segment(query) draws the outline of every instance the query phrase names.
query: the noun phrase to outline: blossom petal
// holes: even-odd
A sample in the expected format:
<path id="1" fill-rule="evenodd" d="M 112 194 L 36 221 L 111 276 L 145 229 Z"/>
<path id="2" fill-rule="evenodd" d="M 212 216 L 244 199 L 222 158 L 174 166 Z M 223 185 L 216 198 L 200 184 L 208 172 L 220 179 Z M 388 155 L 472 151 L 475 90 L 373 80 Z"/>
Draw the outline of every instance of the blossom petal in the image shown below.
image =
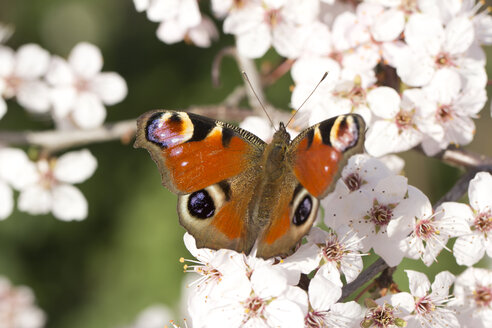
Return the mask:
<path id="1" fill-rule="evenodd" d="M 86 129 L 97 127 L 101 125 L 104 121 L 106 117 L 106 110 L 105 108 L 97 96 L 93 94 L 85 92 L 80 95 L 79 96 L 75 103 L 73 113 L 73 118 L 76 124 L 80 127 Z"/>
<path id="2" fill-rule="evenodd" d="M 11 75 L 14 70 L 15 64 L 15 55 L 14 51 L 10 48 L 2 45 L 0 45 L 0 77 L 5 77 Z"/>
<path id="3" fill-rule="evenodd" d="M 60 185 L 53 188 L 53 206 L 52 210 L 55 217 L 63 221 L 82 220 L 87 217 L 88 210 L 88 206 L 87 201 L 82 193 L 75 187 L 71 185 L 66 184 L 64 185 Z"/>
<path id="4" fill-rule="evenodd" d="M 424 14 L 416 13 L 411 15 L 407 22 L 405 29 L 405 41 L 409 44 L 412 49 L 417 49 L 425 52 L 425 54 L 432 56 L 437 55 L 440 50 L 445 37 L 444 30 L 440 21 L 434 17 Z"/>
<path id="5" fill-rule="evenodd" d="M 17 100 L 20 105 L 33 112 L 38 113 L 46 113 L 50 109 L 51 101 L 51 97 L 50 90 L 46 83 L 38 80 L 28 81 L 21 84 L 17 92 Z"/>
<path id="6" fill-rule="evenodd" d="M 34 163 L 30 161 L 25 152 L 19 149 L 13 148 L 0 148 L 0 179 L 4 180 L 18 190 L 25 188 L 26 186 L 34 184 L 39 178 L 39 174 Z"/>
<path id="7" fill-rule="evenodd" d="M 255 29 L 251 31 L 238 35 L 236 39 L 237 46 L 239 53 L 246 57 L 251 58 L 257 58 L 263 56 L 269 48 L 272 42 L 271 34 L 267 25 L 265 24 L 261 24 Z"/>
<path id="8" fill-rule="evenodd" d="M 418 297 L 422 297 L 426 295 L 429 290 L 431 286 L 431 285 L 426 275 L 423 273 L 411 270 L 404 270 L 407 274 L 409 282 L 409 288 L 411 292 L 411 294 Z"/>
<path id="9" fill-rule="evenodd" d="M 403 11 L 395 9 L 391 9 L 386 11 L 380 15 L 376 17 L 374 24 L 371 27 L 371 31 L 376 41 L 384 42 L 385 41 L 392 41 L 396 39 L 400 35 L 404 28 L 405 24 L 405 17 Z"/>
<path id="10" fill-rule="evenodd" d="M 26 79 L 34 79 L 39 77 L 47 71 L 50 59 L 49 53 L 38 45 L 34 44 L 27 44 L 20 47 L 17 51 L 16 55 L 15 70 L 15 74 L 19 77 Z"/>
<path id="11" fill-rule="evenodd" d="M 89 79 L 93 77 L 102 70 L 103 62 L 103 58 L 101 52 L 98 47 L 92 44 L 84 42 L 81 42 L 74 47 L 71 52 L 69 56 L 68 61 L 74 71 L 77 75 L 86 79 Z"/>
<path id="12" fill-rule="evenodd" d="M 335 304 L 342 294 L 341 286 L 334 284 L 332 281 L 320 274 L 316 274 L 313 279 L 311 279 L 308 290 L 309 294 L 309 300 L 311 305 L 315 311 L 325 311 L 329 310 L 332 305 Z"/>
<path id="13" fill-rule="evenodd" d="M 477 234 L 473 234 L 460 237 L 458 237 L 453 247 L 453 253 L 456 259 L 457 264 L 471 266 L 481 260 L 485 253 L 485 247 L 483 237 Z"/>
<path id="14" fill-rule="evenodd" d="M 439 298 L 445 298 L 448 296 L 450 287 L 454 283 L 455 279 L 454 275 L 447 271 L 445 271 L 438 273 L 435 277 L 434 281 L 432 284 L 432 295 L 434 295 L 438 297 Z"/>
<path id="15" fill-rule="evenodd" d="M 39 185 L 33 185 L 21 190 L 18 200 L 18 207 L 20 211 L 23 211 L 33 215 L 45 214 L 49 213 L 52 208 L 53 204 L 52 196 L 49 190 L 46 189 Z"/>
<path id="16" fill-rule="evenodd" d="M 50 63 L 49 68 L 46 74 L 46 80 L 52 85 L 61 85 L 74 84 L 75 80 L 72 69 L 68 62 L 62 58 L 54 55 Z"/>
<path id="17" fill-rule="evenodd" d="M 127 86 L 125 81 L 119 74 L 112 72 L 105 72 L 97 75 L 91 82 L 91 87 L 92 91 L 96 93 L 100 98 L 104 104 L 109 105 L 113 105 L 121 101 L 126 97 L 127 93 Z"/>
<path id="18" fill-rule="evenodd" d="M 367 100 L 369 107 L 377 116 L 388 119 L 392 118 L 399 112 L 401 99 L 397 92 L 393 88 L 387 87 L 379 87 L 374 89 L 367 94 Z"/>
<path id="19" fill-rule="evenodd" d="M 86 149 L 78 151 L 73 151 L 65 154 L 58 158 L 53 173 L 56 178 L 61 181 L 73 184 L 76 183 L 80 183 L 88 179 L 94 172 L 97 167 L 97 161 L 90 151 Z"/>
<path id="20" fill-rule="evenodd" d="M 475 38 L 474 27 L 468 16 L 462 15 L 452 19 L 446 26 L 445 32 L 446 38 L 443 46 L 443 50 L 451 54 L 460 54 L 466 52 L 473 42 Z"/>
<path id="21" fill-rule="evenodd" d="M 7 110 L 7 105 L 3 98 L 1 96 L 0 99 L 0 119 L 6 114 Z"/>
<path id="22" fill-rule="evenodd" d="M 468 192 L 469 197 L 470 201 L 470 205 L 476 210 L 483 212 L 487 211 L 487 210 L 492 212 L 492 175 L 487 172 L 478 172 L 475 176 L 470 182 Z"/>
<path id="23" fill-rule="evenodd" d="M 12 212 L 14 204 L 13 195 L 13 193 L 10 187 L 4 182 L 0 180 L 0 220 L 2 220 L 8 217 Z"/>

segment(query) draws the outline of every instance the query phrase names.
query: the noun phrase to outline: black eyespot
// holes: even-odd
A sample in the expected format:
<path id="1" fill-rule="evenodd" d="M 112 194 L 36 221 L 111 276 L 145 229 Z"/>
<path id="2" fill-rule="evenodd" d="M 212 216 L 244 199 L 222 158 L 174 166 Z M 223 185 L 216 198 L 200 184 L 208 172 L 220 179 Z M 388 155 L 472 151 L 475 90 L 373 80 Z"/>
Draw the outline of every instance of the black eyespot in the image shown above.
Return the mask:
<path id="1" fill-rule="evenodd" d="M 204 219 L 209 218 L 213 216 L 215 211 L 215 206 L 214 202 L 212 198 L 206 190 L 200 190 L 191 194 L 188 199 L 188 210 L 190 214 L 195 217 L 200 219 Z"/>
<path id="2" fill-rule="evenodd" d="M 308 219 L 311 212 L 312 211 L 313 203 L 310 196 L 306 195 L 299 204 L 296 209 L 293 217 L 292 222 L 297 226 L 304 224 L 307 220 Z"/>

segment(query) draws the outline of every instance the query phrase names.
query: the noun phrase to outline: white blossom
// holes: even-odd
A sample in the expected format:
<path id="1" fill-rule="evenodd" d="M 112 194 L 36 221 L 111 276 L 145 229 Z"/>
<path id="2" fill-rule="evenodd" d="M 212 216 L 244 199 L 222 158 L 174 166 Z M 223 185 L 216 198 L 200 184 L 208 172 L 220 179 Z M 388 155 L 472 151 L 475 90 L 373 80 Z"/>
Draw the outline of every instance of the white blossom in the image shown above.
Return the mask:
<path id="1" fill-rule="evenodd" d="M 0 45 L 0 90 L 4 98 L 8 99 L 15 96 L 19 104 L 28 110 L 35 113 L 45 113 L 49 110 L 51 105 L 48 86 L 41 78 L 47 71 L 50 58 L 49 53 L 38 45 L 34 44 L 24 44 L 15 53 L 11 48 Z M 3 100 L 0 103 L 0 116 L 4 116 L 3 115 L 7 109 Z"/>
<path id="2" fill-rule="evenodd" d="M 453 247 L 453 252 L 456 258 L 457 264 L 470 266 L 476 263 L 483 257 L 486 252 L 489 257 L 492 257 L 492 238 L 491 234 L 492 228 L 492 174 L 485 172 L 479 172 L 470 182 L 468 190 L 468 196 L 470 200 L 470 206 L 462 204 L 455 203 L 453 211 L 455 216 L 463 217 L 469 225 L 471 229 L 471 234 L 458 237 Z"/>
<path id="3" fill-rule="evenodd" d="M 55 217 L 63 221 L 82 220 L 87 217 L 88 209 L 87 201 L 79 189 L 71 185 L 75 183 L 81 183 L 90 177 L 94 172 L 97 166 L 97 162 L 94 156 L 87 150 L 80 150 L 67 153 L 58 158 L 42 159 L 35 163 L 35 169 L 30 182 L 21 187 L 18 202 L 18 208 L 33 215 L 42 214 L 46 214 L 52 212 Z"/>
<path id="4" fill-rule="evenodd" d="M 61 128 L 69 128 L 76 127 L 85 129 L 100 126 L 106 118 L 106 110 L 105 105 L 113 105 L 123 100 L 127 93 L 127 86 L 125 80 L 118 74 L 114 72 L 101 72 L 103 60 L 100 50 L 94 45 L 84 42 L 76 45 L 71 51 L 67 61 L 57 56 L 53 57 L 46 77 L 52 88 L 53 114 L 55 120 Z"/>
<path id="5" fill-rule="evenodd" d="M 14 287 L 6 278 L 0 276 L 0 327 L 23 328 L 43 328 L 46 320 L 44 312 L 35 305 L 35 298 L 31 289 L 25 286 Z"/>
<path id="6" fill-rule="evenodd" d="M 484 328 L 492 326 L 492 273 L 489 269 L 475 268 L 469 268 L 458 276 L 455 282 L 454 291 L 455 298 L 451 304 L 456 309 L 458 319 L 462 328 Z"/>
<path id="7" fill-rule="evenodd" d="M 403 317 L 408 323 L 407 328 L 414 328 L 423 327 L 428 328 L 460 328 L 455 312 L 448 305 L 450 299 L 449 292 L 449 287 L 453 284 L 455 277 L 447 271 L 437 274 L 434 281 L 431 285 L 426 275 L 422 273 L 411 270 L 405 270 L 408 276 L 409 282 L 410 293 L 402 292 L 391 296 L 391 304 L 407 311 L 409 314 Z"/>

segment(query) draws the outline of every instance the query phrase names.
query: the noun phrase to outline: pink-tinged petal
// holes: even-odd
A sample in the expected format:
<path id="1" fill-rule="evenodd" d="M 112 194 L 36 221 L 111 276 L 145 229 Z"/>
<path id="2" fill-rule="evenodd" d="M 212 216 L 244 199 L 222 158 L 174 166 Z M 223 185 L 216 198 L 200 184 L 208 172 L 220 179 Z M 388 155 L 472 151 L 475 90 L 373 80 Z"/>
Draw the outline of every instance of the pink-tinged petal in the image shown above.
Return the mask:
<path id="1" fill-rule="evenodd" d="M 452 19 L 446 26 L 445 32 L 446 36 L 446 39 L 443 45 L 443 50 L 451 54 L 460 54 L 466 52 L 473 42 L 475 38 L 474 28 L 473 24 L 471 20 L 468 16 L 462 15 Z"/>
<path id="2" fill-rule="evenodd" d="M 0 119 L 6 114 L 7 110 L 7 105 L 3 98 L 0 97 Z"/>
<path id="3" fill-rule="evenodd" d="M 46 74 L 46 79 L 48 83 L 55 86 L 60 85 L 69 85 L 75 83 L 75 78 L 71 67 L 67 61 L 55 55 L 51 60 L 48 70 Z"/>
<path id="4" fill-rule="evenodd" d="M 443 271 L 443 272 L 438 273 L 435 277 L 434 281 L 431 286 L 432 290 L 432 295 L 436 296 L 439 298 L 445 298 L 448 296 L 450 287 L 454 283 L 455 279 L 454 275 L 447 271 Z"/>
<path id="5" fill-rule="evenodd" d="M 28 110 L 37 113 L 46 113 L 50 109 L 51 101 L 51 95 L 50 90 L 46 83 L 38 80 L 28 81 L 21 84 L 17 92 L 17 100 L 21 106 L 25 107 Z"/>
<path id="6" fill-rule="evenodd" d="M 398 293 L 391 296 L 391 304 L 395 307 L 403 308 L 404 309 L 408 312 L 410 313 L 414 311 L 415 307 L 415 303 L 414 298 L 410 293 L 404 292 L 400 292 L 402 293 Z"/>
<path id="7" fill-rule="evenodd" d="M 79 127 L 86 129 L 97 127 L 101 125 L 104 121 L 106 117 L 106 110 L 102 103 L 96 95 L 88 93 L 82 93 L 78 98 L 75 103 L 74 108 L 72 115 L 75 122 Z"/>
<path id="8" fill-rule="evenodd" d="M 462 86 L 461 81 L 459 74 L 455 71 L 447 68 L 443 68 L 436 71 L 430 83 L 427 87 L 426 90 L 429 98 L 435 100 L 439 103 L 444 105 L 452 103 L 452 101 L 458 97 L 460 91 Z"/>
<path id="9" fill-rule="evenodd" d="M 13 195 L 12 189 L 4 182 L 0 180 L 0 220 L 3 220 L 7 218 L 12 212 L 14 204 Z"/>
<path id="10" fill-rule="evenodd" d="M 239 10 L 236 10 L 230 13 L 225 20 L 223 25 L 223 29 L 225 33 L 239 35 L 244 33 L 248 33 L 260 26 L 264 25 L 264 19 L 265 11 L 260 4 L 252 2 L 248 2 L 244 7 Z M 268 28 L 268 33 L 270 32 Z"/>
<path id="11" fill-rule="evenodd" d="M 57 180 L 73 184 L 83 182 L 93 175 L 97 167 L 97 159 L 86 149 L 78 151 L 73 151 L 65 154 L 58 158 L 53 173 Z"/>
<path id="12" fill-rule="evenodd" d="M 218 31 L 214 23 L 211 19 L 207 17 L 203 17 L 201 23 L 195 27 L 191 28 L 188 32 L 188 35 L 194 45 L 205 48 L 210 46 L 213 40 L 217 40 L 219 36 Z"/>
<path id="13" fill-rule="evenodd" d="M 237 48 L 240 54 L 246 57 L 251 58 L 257 58 L 263 56 L 269 48 L 272 42 L 272 39 L 269 28 L 266 24 L 261 24 L 255 29 L 245 33 L 240 34 L 236 38 Z"/>
<path id="14" fill-rule="evenodd" d="M 59 219 L 63 221 L 70 221 L 74 220 L 78 221 L 86 218 L 88 213 L 88 206 L 87 201 L 82 193 L 75 187 L 71 185 L 59 185 L 53 188 L 53 206 L 52 211 L 54 216 Z"/>
<path id="15" fill-rule="evenodd" d="M 96 75 L 91 82 L 91 86 L 92 91 L 96 93 L 100 98 L 104 104 L 109 105 L 113 105 L 121 101 L 126 97 L 127 93 L 127 85 L 125 81 L 119 74 L 112 72 L 106 72 Z"/>
<path id="16" fill-rule="evenodd" d="M 414 13 L 410 17 L 405 28 L 405 40 L 410 47 L 419 51 L 423 51 L 426 55 L 434 56 L 438 54 L 445 38 L 445 33 L 441 22 L 436 18 L 426 14 Z"/>
<path id="17" fill-rule="evenodd" d="M 431 286 L 431 285 L 426 275 L 423 273 L 411 270 L 404 270 L 407 274 L 409 282 L 409 288 L 413 296 L 421 297 L 425 296 L 428 292 Z"/>
<path id="18" fill-rule="evenodd" d="M 147 10 L 147 16 L 150 21 L 156 22 L 160 22 L 166 20 L 172 19 L 179 14 L 179 4 L 180 0 L 153 0 Z"/>
<path id="19" fill-rule="evenodd" d="M 178 23 L 185 28 L 190 28 L 195 27 L 199 25 L 202 19 L 197 0 L 181 0 L 180 3 L 178 19 Z"/>
<path id="20" fill-rule="evenodd" d="M 168 44 L 173 44 L 178 42 L 183 41 L 186 35 L 187 29 L 182 26 L 175 20 L 171 19 L 172 20 L 166 20 L 161 23 L 158 28 L 156 32 L 157 37 L 162 41 Z"/>
<path id="21" fill-rule="evenodd" d="M 20 211 L 26 212 L 32 215 L 47 214 L 52 209 L 53 203 L 51 191 L 46 189 L 39 185 L 33 185 L 28 187 L 21 190 L 18 200 L 18 207 Z"/>
<path id="22" fill-rule="evenodd" d="M 44 74 L 45 74 L 48 68 L 50 57 L 49 53 L 38 45 L 34 44 L 27 44 L 22 46 L 18 49 L 16 54 L 15 73 L 17 76 L 26 79 L 33 79 L 38 78 Z"/>
<path id="23" fill-rule="evenodd" d="M 453 253 L 456 259 L 457 264 L 471 266 L 475 264 L 482 259 L 485 253 L 485 247 L 484 240 L 483 236 L 477 234 L 473 234 L 460 237 L 458 237 L 453 247 Z"/>
<path id="24" fill-rule="evenodd" d="M 333 283 L 332 281 L 320 274 L 316 274 L 310 282 L 308 291 L 310 304 L 315 311 L 328 311 L 333 304 L 335 304 L 340 297 L 342 293 L 341 286 Z"/>
<path id="25" fill-rule="evenodd" d="M 374 24 L 371 27 L 372 34 L 375 40 L 382 42 L 388 41 L 392 41 L 398 38 L 403 31 L 405 24 L 405 17 L 403 11 L 395 9 L 391 9 L 386 11 L 380 15 L 376 17 Z"/>
<path id="26" fill-rule="evenodd" d="M 13 50 L 12 49 L 2 45 L 0 45 L 0 77 L 6 77 L 10 75 L 11 75 L 14 70 L 15 64 L 15 54 Z"/>
<path id="27" fill-rule="evenodd" d="M 378 116 L 384 118 L 391 119 L 399 112 L 401 99 L 397 92 L 393 88 L 385 87 L 378 87 L 370 91 L 367 95 L 367 101 L 370 109 Z"/>
<path id="28" fill-rule="evenodd" d="M 76 74 L 81 77 L 86 79 L 90 79 L 100 72 L 102 68 L 103 64 L 103 58 L 101 52 L 98 47 L 89 43 L 83 42 L 76 45 L 72 50 L 69 56 L 68 61 L 70 65 Z"/>
<path id="29" fill-rule="evenodd" d="M 310 84 L 306 89 L 311 89 L 311 93 L 315 86 L 320 80 L 323 75 L 321 72 L 328 72 L 327 76 L 320 86 L 321 87 L 329 85 L 335 85 L 339 78 L 340 70 L 340 65 L 334 60 L 330 58 L 317 56 L 311 55 L 313 56 L 304 56 L 295 61 L 291 70 L 291 75 L 296 84 Z"/>
<path id="30" fill-rule="evenodd" d="M 468 192 L 469 197 L 470 201 L 470 205 L 476 210 L 481 212 L 490 211 L 492 212 L 492 175 L 487 172 L 478 172 L 475 176 L 470 182 Z"/>

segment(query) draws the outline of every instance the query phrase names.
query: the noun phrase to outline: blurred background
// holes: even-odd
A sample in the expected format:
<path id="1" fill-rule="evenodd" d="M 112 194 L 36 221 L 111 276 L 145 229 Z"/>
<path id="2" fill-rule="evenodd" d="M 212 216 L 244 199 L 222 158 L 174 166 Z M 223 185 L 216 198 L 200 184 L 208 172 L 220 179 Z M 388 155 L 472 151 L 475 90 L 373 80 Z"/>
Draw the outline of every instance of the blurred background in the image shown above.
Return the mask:
<path id="1" fill-rule="evenodd" d="M 98 170 L 88 181 L 78 186 L 89 202 L 89 217 L 81 222 L 62 222 L 50 216 L 33 216 L 15 211 L 13 215 L 0 223 L 0 274 L 9 278 L 14 285 L 28 285 L 34 290 L 38 305 L 48 314 L 47 328 L 116 327 L 131 323 L 140 311 L 154 303 L 162 303 L 177 311 L 175 319 L 180 320 L 181 292 L 184 275 L 180 257 L 191 258 L 184 247 L 182 240 L 184 231 L 178 223 L 176 212 L 176 196 L 161 186 L 158 170 L 146 152 L 118 141 L 87 146 L 98 160 Z M 15 49 L 26 43 L 37 43 L 51 53 L 66 58 L 72 48 L 80 41 L 92 42 L 101 49 L 104 59 L 104 71 L 117 71 L 127 82 L 129 91 L 125 101 L 109 107 L 106 122 L 135 118 L 146 111 L 157 108 L 178 109 L 195 105 L 218 104 L 243 80 L 233 59 L 226 58 L 222 64 L 221 87 L 213 88 L 211 81 L 211 66 L 214 58 L 223 47 L 234 44 L 232 37 L 222 35 L 212 47 L 204 49 L 184 44 L 167 45 L 158 40 L 155 34 L 157 24 L 149 21 L 143 13 L 138 13 L 131 0 L 1 0 L 0 5 L 0 22 L 12 25 L 16 30 L 7 45 Z M 406 161 L 405 172 L 411 184 L 422 189 L 434 203 L 452 186 L 462 172 L 413 151 L 401 155 Z M 0 130 L 44 130 L 53 128 L 52 122 L 33 117 L 13 100 L 7 102 L 9 110 L 0 123 Z M 473 143 L 466 148 L 492 157 L 492 125 L 488 103 L 477 122 L 477 133 Z M 444 251 L 438 262 L 428 269 L 415 261 L 406 261 L 400 265 L 396 277 L 397 282 L 406 285 L 403 269 L 410 267 L 428 272 L 431 277 L 445 265 L 455 274 L 463 271 L 464 267 L 452 266 L 454 258 Z M 266 91 L 267 99 L 276 106 L 288 110 L 292 80 L 287 74 Z M 283 60 L 271 50 L 261 62 L 276 65 Z M 206 1 L 203 10 L 209 11 Z"/>

